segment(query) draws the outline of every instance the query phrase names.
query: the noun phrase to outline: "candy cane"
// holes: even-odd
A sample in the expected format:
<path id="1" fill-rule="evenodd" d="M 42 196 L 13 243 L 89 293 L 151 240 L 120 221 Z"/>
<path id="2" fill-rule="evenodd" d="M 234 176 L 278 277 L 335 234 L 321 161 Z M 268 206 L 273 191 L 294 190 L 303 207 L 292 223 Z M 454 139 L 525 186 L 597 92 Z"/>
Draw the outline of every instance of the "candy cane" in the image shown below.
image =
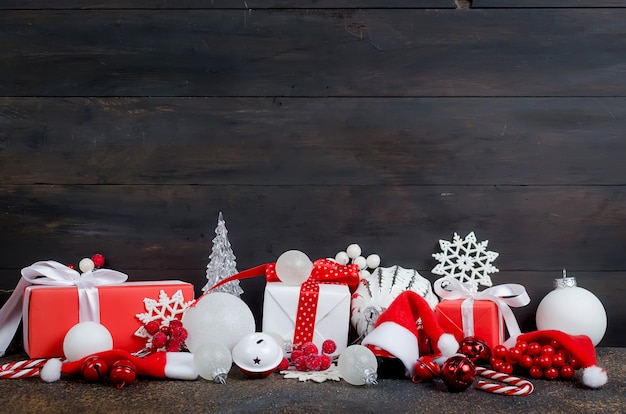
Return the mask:
<path id="1" fill-rule="evenodd" d="M 504 385 L 483 380 L 478 381 L 476 388 L 483 391 L 501 395 L 522 396 L 526 396 L 532 393 L 534 389 L 532 383 L 526 380 L 513 376 L 481 367 L 476 367 L 476 375 L 502 382 L 508 385 Z"/>
<path id="2" fill-rule="evenodd" d="M 25 360 L 7 363 L 0 366 L 0 378 L 13 379 L 35 377 L 39 376 L 40 369 L 44 366 L 48 359 L 28 359 L 30 360 Z"/>

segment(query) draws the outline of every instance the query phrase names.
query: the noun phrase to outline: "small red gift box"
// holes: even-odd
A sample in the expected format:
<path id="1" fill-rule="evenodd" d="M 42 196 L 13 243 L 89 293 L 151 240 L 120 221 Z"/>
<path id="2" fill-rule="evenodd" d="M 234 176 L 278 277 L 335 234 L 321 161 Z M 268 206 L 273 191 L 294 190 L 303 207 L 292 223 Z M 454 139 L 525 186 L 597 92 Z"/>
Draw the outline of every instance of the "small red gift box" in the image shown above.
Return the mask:
<path id="1" fill-rule="evenodd" d="M 473 317 L 474 329 L 473 336 L 483 339 L 488 344 L 490 348 L 504 342 L 504 322 L 497 305 L 493 301 L 485 300 L 475 300 L 473 303 Z M 462 306 L 465 299 L 458 299 L 456 300 L 444 300 L 437 304 L 435 311 L 435 316 L 438 323 L 443 330 L 447 333 L 453 334 L 458 342 L 467 336 L 463 325 Z"/>
<path id="2" fill-rule="evenodd" d="M 69 329 L 79 322 L 79 298 L 77 286 L 60 286 L 32 285 L 25 288 L 23 303 L 23 322 L 24 348 L 30 358 L 63 357 L 63 340 Z M 191 284 L 179 281 L 152 281 L 150 282 L 128 282 L 117 285 L 98 286 L 99 308 L 100 323 L 106 327 L 113 336 L 113 348 L 134 352 L 141 350 L 146 345 L 146 339 L 133 335 L 143 324 L 135 315 L 147 312 L 144 298 L 158 300 L 162 290 L 170 298 L 180 289 L 186 302 L 194 299 L 194 288 Z"/>

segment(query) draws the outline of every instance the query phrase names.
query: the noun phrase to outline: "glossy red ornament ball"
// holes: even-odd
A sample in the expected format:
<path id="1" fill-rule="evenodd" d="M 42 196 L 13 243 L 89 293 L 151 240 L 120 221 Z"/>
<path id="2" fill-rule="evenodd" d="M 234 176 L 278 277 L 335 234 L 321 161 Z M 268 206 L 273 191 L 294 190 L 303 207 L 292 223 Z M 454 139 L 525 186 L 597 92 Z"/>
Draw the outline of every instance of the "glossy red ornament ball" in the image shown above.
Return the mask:
<path id="1" fill-rule="evenodd" d="M 530 368 L 533 364 L 533 357 L 529 355 L 523 355 L 519 358 L 518 362 L 519 366 L 526 369 Z"/>
<path id="2" fill-rule="evenodd" d="M 121 360 L 114 362 L 109 373 L 109 377 L 112 383 L 115 384 L 117 389 L 121 389 L 128 385 L 132 384 L 136 378 L 136 370 L 134 364 L 129 360 Z"/>
<path id="3" fill-rule="evenodd" d="M 469 358 L 465 356 L 455 355 L 445 361 L 441 369 L 441 377 L 447 386 L 449 391 L 454 392 L 458 392 L 463 391 L 470 387 L 474 381 L 475 377 L 475 366 Z"/>
<path id="4" fill-rule="evenodd" d="M 546 369 L 552 366 L 552 359 L 553 358 L 548 355 L 543 354 L 539 356 L 538 355 L 536 365 L 543 369 Z"/>
<path id="5" fill-rule="evenodd" d="M 83 362 L 82 367 L 82 375 L 87 381 L 92 382 L 99 381 L 103 380 L 106 376 L 108 371 L 108 366 L 105 360 L 95 355 L 88 358 Z"/>
<path id="6" fill-rule="evenodd" d="M 548 380 L 553 380 L 557 379 L 559 375 L 559 371 L 558 369 L 553 367 L 548 367 L 550 368 L 545 369 L 543 373 L 543 376 Z"/>
<path id="7" fill-rule="evenodd" d="M 513 373 L 513 364 L 512 364 L 508 362 L 504 361 L 500 366 L 499 372 L 501 372 L 505 374 L 510 375 Z"/>
<path id="8" fill-rule="evenodd" d="M 558 369 L 562 368 L 564 365 L 565 367 L 566 361 L 562 354 L 555 354 L 552 358 L 552 366 Z"/>
<path id="9" fill-rule="evenodd" d="M 541 351 L 542 347 L 539 343 L 535 342 L 533 342 L 528 344 L 528 348 L 527 353 L 528 354 L 532 356 L 537 356 L 541 354 Z"/>
<path id="10" fill-rule="evenodd" d="M 431 381 L 438 377 L 440 374 L 440 369 L 438 364 L 434 362 L 432 357 L 428 356 L 425 356 L 418 359 L 414 366 L 414 374 L 411 380 L 414 383 L 426 382 Z"/>
<path id="11" fill-rule="evenodd" d="M 460 342 L 459 347 L 459 352 L 467 356 L 472 362 L 476 364 L 485 363 L 489 361 L 491 356 L 491 350 L 487 343 L 480 338 L 476 337 L 466 337 Z"/>
<path id="12" fill-rule="evenodd" d="M 555 354 L 555 349 L 550 345 L 545 345 L 542 347 L 541 354 L 552 356 Z"/>
<path id="13" fill-rule="evenodd" d="M 510 349 L 509 349 L 507 357 L 508 360 L 513 361 L 519 361 L 519 360 L 523 354 L 523 353 L 520 348 L 514 347 Z"/>
<path id="14" fill-rule="evenodd" d="M 528 350 L 528 343 L 525 341 L 518 341 L 515 346 L 517 348 L 521 350 L 522 354 L 526 354 Z"/>
<path id="15" fill-rule="evenodd" d="M 508 354 L 508 350 L 505 346 L 500 344 L 493 347 L 492 352 L 493 357 L 497 359 L 504 360 Z"/>
<path id="16" fill-rule="evenodd" d="M 564 365 L 560 370 L 559 373 L 562 378 L 566 380 L 573 378 L 575 374 L 575 370 L 572 366 L 568 365 Z"/>
<path id="17" fill-rule="evenodd" d="M 537 379 L 542 377 L 543 375 L 543 370 L 539 367 L 534 365 L 529 368 L 529 376 L 532 378 Z"/>

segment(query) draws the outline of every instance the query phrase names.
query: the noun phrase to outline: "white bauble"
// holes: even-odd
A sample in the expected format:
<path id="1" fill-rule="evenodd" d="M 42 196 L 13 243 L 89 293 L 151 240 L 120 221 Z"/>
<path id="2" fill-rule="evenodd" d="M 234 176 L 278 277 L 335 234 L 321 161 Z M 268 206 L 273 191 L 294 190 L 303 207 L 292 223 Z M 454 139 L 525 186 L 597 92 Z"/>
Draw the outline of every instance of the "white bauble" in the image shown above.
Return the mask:
<path id="1" fill-rule="evenodd" d="M 311 272 L 313 269 L 313 263 L 305 253 L 297 250 L 289 250 L 280 255 L 276 262 L 276 274 L 281 281 L 287 285 L 292 286 L 301 286 L 310 276 Z"/>
<path id="2" fill-rule="evenodd" d="M 204 379 L 213 381 L 219 383 L 224 383 L 231 368 L 233 363 L 231 352 L 224 344 L 217 342 L 207 342 L 197 347 L 193 357 L 194 366 L 199 375 Z"/>
<path id="3" fill-rule="evenodd" d="M 68 361 L 76 361 L 93 354 L 113 349 L 113 339 L 111 334 L 107 328 L 96 322 L 88 321 L 86 322 L 81 322 L 73 326 L 65 335 L 63 343 L 63 351 L 65 356 Z"/>
<path id="4" fill-rule="evenodd" d="M 342 379 L 353 385 L 376 384 L 378 363 L 376 357 L 370 349 L 362 345 L 351 345 L 342 351 L 338 358 L 337 366 Z"/>
<path id="5" fill-rule="evenodd" d="M 186 310 L 182 318 L 183 325 L 189 333 L 185 342 L 190 352 L 194 353 L 199 346 L 211 342 L 218 342 L 224 344 L 231 351 L 241 338 L 255 331 L 255 321 L 252 312 L 246 303 L 236 296 L 223 292 L 215 292 L 202 295 L 193 306 Z"/>
<path id="6" fill-rule="evenodd" d="M 576 285 L 576 281 L 574 277 L 555 278 L 555 289 L 547 294 L 540 303 L 536 312 L 536 324 L 538 330 L 559 330 L 571 335 L 586 335 L 590 337 L 594 346 L 598 345 L 606 332 L 607 322 L 606 312 L 601 302 L 593 293 Z"/>

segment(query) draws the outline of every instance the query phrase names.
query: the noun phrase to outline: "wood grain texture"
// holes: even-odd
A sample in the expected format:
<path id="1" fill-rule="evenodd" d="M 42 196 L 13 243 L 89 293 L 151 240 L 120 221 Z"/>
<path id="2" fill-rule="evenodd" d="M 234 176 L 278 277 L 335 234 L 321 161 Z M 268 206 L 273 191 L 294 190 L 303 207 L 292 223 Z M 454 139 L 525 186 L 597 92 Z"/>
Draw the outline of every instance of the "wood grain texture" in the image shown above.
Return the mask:
<path id="1" fill-rule="evenodd" d="M 375 98 L 222 98 L 218 99 L 160 98 L 0 98 L 0 182 L 8 184 L 185 184 L 228 185 L 502 185 L 626 185 L 626 165 L 623 161 L 626 145 L 621 133 L 626 126 L 626 98 L 407 98 L 397 99 Z"/>
<path id="2" fill-rule="evenodd" d="M 123 10 L 7 11 L 0 15 L 0 44 L 11 45 L 0 52 L 0 96 L 385 96 L 623 96 L 626 89 L 625 65 L 621 51 L 626 48 L 626 9 L 601 9 L 489 10 L 388 9 L 285 10 Z"/>

